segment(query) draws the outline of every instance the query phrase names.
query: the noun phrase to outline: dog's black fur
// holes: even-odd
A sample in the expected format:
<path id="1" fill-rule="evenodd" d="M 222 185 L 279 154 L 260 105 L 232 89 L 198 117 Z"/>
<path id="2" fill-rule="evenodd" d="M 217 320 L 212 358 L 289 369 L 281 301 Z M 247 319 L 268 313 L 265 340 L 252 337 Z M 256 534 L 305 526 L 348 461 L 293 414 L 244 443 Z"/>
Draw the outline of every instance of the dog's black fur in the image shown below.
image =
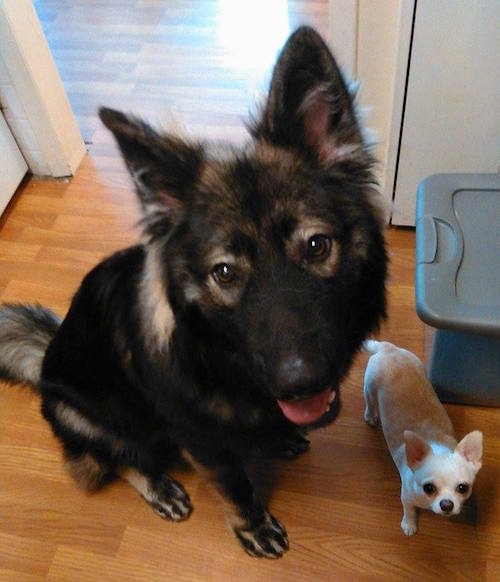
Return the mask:
<path id="1" fill-rule="evenodd" d="M 290 37 L 276 65 L 266 105 L 251 129 L 253 140 L 245 150 L 213 154 L 207 145 L 156 132 L 140 119 L 107 109 L 101 110 L 101 120 L 114 133 L 135 184 L 143 211 L 143 243 L 107 258 L 86 276 L 63 322 L 41 307 L 5 306 L 0 312 L 0 370 L 4 376 L 40 387 L 43 414 L 62 444 L 69 471 L 85 488 L 97 488 L 118 475 L 130 481 L 160 515 L 176 520 L 187 517 L 192 508 L 186 491 L 168 476 L 169 465 L 180 453 L 216 485 L 227 503 L 231 526 L 249 554 L 277 558 L 289 547 L 284 527 L 260 504 L 244 471 L 245 460 L 263 455 L 294 457 L 309 446 L 299 425 L 329 422 L 338 410 L 338 387 L 363 339 L 377 327 L 385 313 L 386 254 L 372 171 L 373 162 L 361 132 L 349 92 L 329 49 L 312 29 L 302 28 Z M 329 392 L 337 398 L 327 413 Z"/>

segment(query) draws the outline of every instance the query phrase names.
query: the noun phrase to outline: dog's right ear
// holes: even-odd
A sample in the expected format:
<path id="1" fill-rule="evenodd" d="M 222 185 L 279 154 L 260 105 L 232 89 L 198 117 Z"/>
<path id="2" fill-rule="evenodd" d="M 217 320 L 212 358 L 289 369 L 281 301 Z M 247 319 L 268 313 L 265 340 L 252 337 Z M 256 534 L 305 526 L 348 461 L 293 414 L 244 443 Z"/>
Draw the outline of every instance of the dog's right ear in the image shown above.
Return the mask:
<path id="1" fill-rule="evenodd" d="M 260 120 L 253 129 L 253 135 L 258 139 L 263 139 L 275 145 L 294 149 L 303 154 L 311 156 L 323 164 L 356 160 L 366 163 L 370 161 L 358 123 L 352 97 L 340 70 L 328 47 L 322 39 L 311 27 L 300 27 L 289 39 L 282 50 L 274 69 L 268 98 Z"/>
<path id="2" fill-rule="evenodd" d="M 408 465 L 411 470 L 415 470 L 418 465 L 424 460 L 431 451 L 431 448 L 421 436 L 414 432 L 409 430 L 404 430 L 404 438 L 407 462 Z"/>
<path id="3" fill-rule="evenodd" d="M 198 176 L 203 159 L 203 151 L 200 145 L 192 145 L 168 134 L 158 133 L 142 120 L 108 108 L 101 108 L 98 113 L 103 123 L 113 134 L 118 144 L 146 214 L 152 206 L 157 213 L 161 208 L 166 214 L 181 208 L 186 194 Z"/>

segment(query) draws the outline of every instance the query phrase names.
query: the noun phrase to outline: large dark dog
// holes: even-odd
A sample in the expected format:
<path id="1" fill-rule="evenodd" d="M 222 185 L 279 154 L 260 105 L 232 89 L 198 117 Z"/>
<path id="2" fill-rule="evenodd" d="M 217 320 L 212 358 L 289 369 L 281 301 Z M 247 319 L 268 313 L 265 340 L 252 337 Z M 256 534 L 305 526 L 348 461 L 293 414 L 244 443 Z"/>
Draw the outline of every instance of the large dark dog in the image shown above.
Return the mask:
<path id="1" fill-rule="evenodd" d="M 349 93 L 336 64 L 325 44 L 313 30 L 301 27 L 289 40 L 277 61 L 266 105 L 251 129 L 253 139 L 245 150 L 214 155 L 207 146 L 157 132 L 139 119 L 103 108 L 100 119 L 114 133 L 137 189 L 143 212 L 143 243 L 107 258 L 86 276 L 63 322 L 46 309 L 27 306 L 5 306 L 0 312 L 0 366 L 3 376 L 40 387 L 43 414 L 62 443 L 68 470 L 83 488 L 97 488 L 119 475 L 130 482 L 161 516 L 178 521 L 188 516 L 192 507 L 186 491 L 167 474 L 171 462 L 180 454 L 216 485 L 226 503 L 230 524 L 245 550 L 252 555 L 278 557 L 289 547 L 284 527 L 260 504 L 245 473 L 244 461 L 263 455 L 292 457 L 307 449 L 304 428 L 332 421 L 339 407 L 338 387 L 363 339 L 378 326 L 385 311 L 386 255 L 370 154 L 364 142 Z"/>

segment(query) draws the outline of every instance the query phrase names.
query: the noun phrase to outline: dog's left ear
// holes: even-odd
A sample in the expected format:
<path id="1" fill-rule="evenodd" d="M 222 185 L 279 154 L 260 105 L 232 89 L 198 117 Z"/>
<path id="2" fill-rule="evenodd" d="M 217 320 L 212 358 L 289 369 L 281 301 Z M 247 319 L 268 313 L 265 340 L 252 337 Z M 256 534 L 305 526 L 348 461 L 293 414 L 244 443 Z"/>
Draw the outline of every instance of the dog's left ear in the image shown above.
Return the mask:
<path id="1" fill-rule="evenodd" d="M 431 452 L 431 448 L 421 436 L 414 432 L 409 430 L 404 430 L 405 451 L 406 450 L 407 463 L 410 469 L 414 470 L 427 456 Z"/>
<path id="2" fill-rule="evenodd" d="M 480 469 L 482 465 L 483 441 L 483 436 L 481 431 L 472 431 L 464 437 L 458 444 L 455 449 L 455 452 L 463 456 L 468 461 L 473 464 L 476 471 Z"/>
<path id="3" fill-rule="evenodd" d="M 295 149 L 303 153 L 311 155 L 324 164 L 358 158 L 366 159 L 367 154 L 354 109 L 353 100 L 339 68 L 326 44 L 314 30 L 308 27 L 300 27 L 289 39 L 282 50 L 274 69 L 270 90 L 261 120 L 253 129 L 254 137 L 266 140 L 275 145 Z"/>

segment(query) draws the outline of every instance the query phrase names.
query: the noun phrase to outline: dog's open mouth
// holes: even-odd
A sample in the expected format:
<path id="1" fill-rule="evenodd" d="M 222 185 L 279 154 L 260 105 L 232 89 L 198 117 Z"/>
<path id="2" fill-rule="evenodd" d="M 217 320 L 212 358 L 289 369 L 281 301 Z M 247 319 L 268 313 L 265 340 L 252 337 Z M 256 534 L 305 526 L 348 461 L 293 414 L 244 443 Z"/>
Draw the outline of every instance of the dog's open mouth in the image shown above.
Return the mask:
<path id="1" fill-rule="evenodd" d="M 336 391 L 329 387 L 321 392 L 311 397 L 294 400 L 278 400 L 278 403 L 285 417 L 294 424 L 303 425 L 309 425 L 315 423 L 330 410 L 330 406 L 334 401 L 336 397 Z"/>

